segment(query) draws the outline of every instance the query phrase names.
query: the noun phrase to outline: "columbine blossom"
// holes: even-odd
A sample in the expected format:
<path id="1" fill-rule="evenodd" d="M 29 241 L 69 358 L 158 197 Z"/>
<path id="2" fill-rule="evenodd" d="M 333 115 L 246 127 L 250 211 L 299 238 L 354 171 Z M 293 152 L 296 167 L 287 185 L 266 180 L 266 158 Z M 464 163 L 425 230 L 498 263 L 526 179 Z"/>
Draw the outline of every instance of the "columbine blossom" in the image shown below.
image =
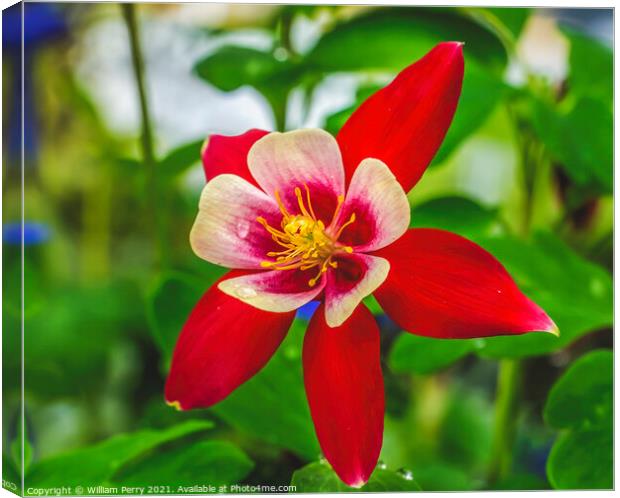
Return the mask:
<path id="1" fill-rule="evenodd" d="M 521 293 L 502 265 L 484 249 L 457 235 L 437 229 L 409 229 L 410 213 L 406 194 L 421 177 L 441 143 L 455 112 L 463 76 L 462 46 L 458 43 L 441 43 L 419 61 L 402 71 L 392 83 L 369 98 L 350 118 L 336 138 L 321 130 L 301 130 L 285 133 L 270 133 L 254 129 L 235 137 L 212 136 L 203 150 L 203 162 L 208 182 L 202 194 L 198 215 L 189 239 L 196 254 L 208 261 L 234 269 L 206 292 L 189 317 L 177 343 L 166 388 L 166 401 L 180 409 L 211 406 L 224 398 L 263 367 L 283 341 L 297 309 L 316 299 L 321 301 L 308 326 L 303 345 L 304 381 L 311 413 L 323 453 L 341 479 L 350 486 L 363 486 L 376 466 L 383 440 L 384 394 L 380 358 L 379 329 L 362 299 L 373 293 L 385 312 L 406 332 L 438 338 L 467 338 L 540 331 L 557 332 L 554 323 L 538 306 Z"/>

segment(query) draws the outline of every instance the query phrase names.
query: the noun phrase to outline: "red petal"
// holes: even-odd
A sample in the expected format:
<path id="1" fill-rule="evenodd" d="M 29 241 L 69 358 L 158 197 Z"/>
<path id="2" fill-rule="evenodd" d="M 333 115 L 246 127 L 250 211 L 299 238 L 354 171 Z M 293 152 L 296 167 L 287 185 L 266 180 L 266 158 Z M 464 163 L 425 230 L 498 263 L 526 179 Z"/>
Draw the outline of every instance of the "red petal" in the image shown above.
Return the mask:
<path id="1" fill-rule="evenodd" d="M 209 180 L 220 174 L 228 173 L 237 175 L 245 179 L 251 183 L 257 185 L 249 171 L 247 163 L 247 156 L 250 149 L 256 141 L 269 133 L 267 131 L 256 129 L 252 129 L 242 134 L 235 136 L 211 135 L 205 142 L 202 149 L 202 160 L 206 178 Z"/>
<path id="2" fill-rule="evenodd" d="M 295 313 L 272 313 L 259 310 L 221 292 L 215 283 L 203 296 L 190 315 L 181 333 L 174 352 L 171 368 L 165 387 L 165 397 L 168 403 L 183 409 L 211 406 L 228 396 L 231 392 L 258 372 L 270 359 L 286 335 Z M 243 272 L 231 272 L 224 277 L 238 276 Z"/>
<path id="3" fill-rule="evenodd" d="M 303 357 L 305 387 L 314 424 L 323 453 L 343 482 L 351 486 L 359 487 L 367 481 L 376 465 L 382 445 L 384 410 L 384 398 L 383 381 L 380 363 L 380 340 L 379 331 L 372 315 L 364 305 L 360 305 L 341 327 L 331 328 L 325 322 L 324 304 L 312 317 L 304 340 Z"/>
<path id="4" fill-rule="evenodd" d="M 393 82 L 367 99 L 353 114 L 339 132 L 337 139 L 340 144 L 348 182 L 361 160 L 370 157 L 379 159 L 388 165 L 406 191 L 410 190 L 420 178 L 440 146 L 453 118 L 461 91 L 464 67 L 462 43 L 446 42 L 439 44 L 420 60 L 403 70 Z"/>
<path id="5" fill-rule="evenodd" d="M 434 229 L 412 229 L 392 245 L 374 254 L 387 258 L 391 265 L 391 270 L 384 284 L 374 294 L 386 313 L 406 331 L 419 335 L 442 338 L 467 338 L 517 334 L 533 331 L 546 331 L 556 333 L 557 329 L 545 312 L 521 292 L 505 269 L 491 254 L 467 239 L 446 231 Z"/>

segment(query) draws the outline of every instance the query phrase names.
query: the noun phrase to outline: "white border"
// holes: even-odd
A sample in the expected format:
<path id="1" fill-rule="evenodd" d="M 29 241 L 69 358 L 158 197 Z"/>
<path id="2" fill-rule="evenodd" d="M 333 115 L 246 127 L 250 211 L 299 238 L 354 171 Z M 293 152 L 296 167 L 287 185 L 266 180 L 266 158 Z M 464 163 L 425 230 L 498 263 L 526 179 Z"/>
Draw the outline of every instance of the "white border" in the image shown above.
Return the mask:
<path id="1" fill-rule="evenodd" d="M 386 0 L 360 0 L 347 2 L 332 0 L 318 0 L 310 1 L 296 0 L 267 2 L 259 0 L 252 0 L 220 2 L 206 2 L 198 0 L 187 0 L 183 2 L 150 2 L 146 0 L 137 0 L 133 3 L 220 3 L 251 4 L 295 4 L 340 5 L 385 5 L 428 6 L 484 6 L 507 7 L 566 8 L 615 8 L 617 2 L 613 0 L 603 1 L 570 0 L 558 1 L 544 1 L 534 2 L 521 0 L 501 1 L 492 2 L 481 0 L 471 0 L 467 2 L 426 0 L 422 2 L 410 1 L 390 2 Z M 489 498 L 504 497 L 508 493 L 512 496 L 520 497 L 535 493 L 539 496 L 550 495 L 557 497 L 588 497 L 593 494 L 597 496 L 615 496 L 615 491 L 558 491 L 500 492 L 486 491 L 484 492 L 462 492 L 471 495 L 482 495 Z M 22 219 L 22 242 L 23 235 L 24 197 L 23 198 L 24 178 L 23 156 L 24 152 L 24 112 L 22 99 Z M 614 390 L 614 399 L 618 399 L 620 388 L 617 377 L 618 369 L 614 368 L 615 385 Z M 614 57 L 614 96 L 619 78 L 619 70 Z M 614 165 L 615 167 L 616 150 L 615 146 L 618 142 L 619 133 L 614 120 Z M 18 2 L 14 0 L 0 0 L 0 6 L 3 10 Z M 102 3 L 91 0 L 65 0 L 57 3 Z M 15 497 L 13 493 L 0 488 L 0 498 Z M 615 292 L 614 299 L 614 317 L 620 305 L 620 300 Z M 614 54 L 617 48 L 617 29 L 614 21 Z M 441 497 L 453 495 L 455 493 L 439 492 L 433 492 L 434 496 Z M 402 496 L 404 493 L 381 493 L 381 496 L 390 497 Z M 614 185 L 616 192 L 620 184 L 620 178 L 615 174 Z M 620 237 L 616 231 L 614 237 L 614 247 L 618 247 Z M 614 455 L 618 455 L 618 438 L 614 438 Z M 23 305 L 23 265 L 24 259 L 22 243 L 22 307 Z M 620 465 L 615 458 L 614 466 L 615 476 L 617 476 Z M 22 380 L 23 378 L 23 321 L 22 323 Z M 324 493 L 320 496 L 334 497 L 339 495 L 335 493 Z M 618 212 L 618 206 L 614 200 L 614 220 Z M 614 98 L 614 115 L 618 108 L 617 102 Z M 614 250 L 614 270 L 616 267 L 616 254 Z M 270 495 L 239 495 L 243 496 L 272 496 Z M 22 41 L 24 20 L 22 14 Z M 23 42 L 22 44 L 22 71 L 23 69 Z M 614 419 L 616 423 L 618 415 L 616 410 Z M 22 73 L 22 97 L 24 82 Z M 0 115 L 2 111 L 2 104 L 0 98 Z M 0 147 L 3 139 L 0 135 Z M 2 374 L 0 369 L 0 383 L 2 378 Z M 22 404 L 23 400 L 23 383 L 22 385 Z M 188 495 L 170 495 L 184 497 Z M 23 403 L 22 405 L 22 421 L 23 419 Z M 423 491 L 423 495 L 431 494 Z M 0 24 L 0 38 L 2 33 Z M 2 213 L 0 204 L 0 217 Z M 0 298 L 2 291 L 0 287 Z"/>

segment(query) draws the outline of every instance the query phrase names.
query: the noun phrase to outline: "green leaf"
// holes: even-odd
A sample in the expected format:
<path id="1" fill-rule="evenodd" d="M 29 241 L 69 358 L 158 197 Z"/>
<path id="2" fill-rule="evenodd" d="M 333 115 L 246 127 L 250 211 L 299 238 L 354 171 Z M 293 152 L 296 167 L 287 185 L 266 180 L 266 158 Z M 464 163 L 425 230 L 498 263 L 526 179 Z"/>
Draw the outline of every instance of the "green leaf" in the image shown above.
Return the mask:
<path id="1" fill-rule="evenodd" d="M 231 425 L 256 437 L 281 447 L 287 448 L 304 458 L 310 460 L 320 453 L 309 411 L 305 394 L 301 361 L 301 346 L 306 325 L 303 320 L 295 320 L 287 337 L 277 352 L 264 369 L 234 392 L 225 400 L 214 406 L 211 410 Z"/>
<path id="2" fill-rule="evenodd" d="M 374 9 L 370 12 L 341 23 L 324 35 L 306 57 L 306 63 L 311 65 L 324 72 L 360 71 L 400 71 L 424 55 L 438 43 L 448 40 L 465 41 L 466 52 L 487 66 L 503 67 L 506 57 L 504 50 L 500 42 L 488 31 L 473 21 L 449 9 L 407 8 L 390 8 L 388 9 Z"/>
<path id="3" fill-rule="evenodd" d="M 200 161 L 201 157 L 200 151 L 205 139 L 188 143 L 171 150 L 163 159 L 159 161 L 158 168 L 158 179 L 164 183 L 181 174 Z"/>
<path id="4" fill-rule="evenodd" d="M 556 489 L 611 489 L 613 485 L 613 436 L 611 423 L 606 427 L 600 427 L 579 431 L 570 431 L 560 436 L 552 448 L 547 464 L 547 472 L 550 483 Z"/>
<path id="5" fill-rule="evenodd" d="M 308 55 L 306 63 L 324 72 L 335 71 L 384 71 L 397 73 L 424 55 L 439 42 L 453 39 L 465 41 L 465 74 L 461 98 L 452 124 L 433 164 L 438 164 L 445 160 L 461 143 L 481 126 L 502 97 L 505 88 L 498 77 L 489 71 L 489 66 L 501 64 L 505 56 L 503 48 L 496 38 L 475 22 L 455 12 L 442 9 L 392 9 L 376 10 L 339 25 L 323 37 Z M 337 133 L 349 117 L 372 92 L 360 91 L 357 96 L 355 104 L 328 117 L 324 127 L 333 134 Z M 373 92 L 380 87 L 366 86 L 362 90 L 371 88 Z"/>
<path id="6" fill-rule="evenodd" d="M 491 490 L 504 491 L 540 491 L 549 489 L 549 484 L 546 479 L 535 473 L 513 473 L 500 480 L 492 486 Z"/>
<path id="7" fill-rule="evenodd" d="M 370 84 L 366 84 L 360 86 L 357 90 L 354 104 L 343 109 L 327 117 L 323 127 L 326 130 L 335 136 L 353 113 L 365 100 L 377 91 L 381 89 L 382 85 Z"/>
<path id="8" fill-rule="evenodd" d="M 613 188 L 613 117 L 611 109 L 601 101 L 583 97 L 568 112 L 563 112 L 544 103 L 535 101 L 533 107 L 533 124 L 536 132 L 547 148 L 552 157 L 562 165 L 570 177 L 579 185 L 592 188 L 602 193 L 611 193 Z"/>
<path id="9" fill-rule="evenodd" d="M 466 340 L 436 339 L 419 336 L 403 332 L 396 340 L 389 355 L 389 365 L 396 373 L 430 374 L 449 366 L 476 349 L 476 340 Z"/>
<path id="10" fill-rule="evenodd" d="M 600 99 L 610 109 L 612 105 L 613 95 L 613 53 L 611 48 L 584 34 L 564 28 L 563 32 L 568 38 L 570 42 L 570 57 L 569 61 L 570 69 L 568 80 L 570 92 L 576 94 Z"/>
<path id="11" fill-rule="evenodd" d="M 490 251 L 507 269 L 522 290 L 546 311 L 558 326 L 560 331 L 559 338 L 547 333 L 530 333 L 518 336 L 505 336 L 482 339 L 484 346 L 477 353 L 483 356 L 497 358 L 515 358 L 547 354 L 565 347 L 585 334 L 609 326 L 613 323 L 613 287 L 610 275 L 602 268 L 584 259 L 551 234 L 538 233 L 530 243 L 509 237 L 483 238 L 477 240 L 481 246 Z"/>
<path id="12" fill-rule="evenodd" d="M 488 235 L 495 224 L 497 211 L 484 207 L 468 198 L 453 196 L 433 199 L 412 208 L 410 228 L 438 228 L 454 232 L 466 237 L 473 237 L 483 235 Z"/>
<path id="13" fill-rule="evenodd" d="M 210 409 L 229 424 L 260 439 L 291 450 L 304 458 L 312 459 L 320 452 L 311 420 L 304 391 L 301 361 L 301 343 L 307 323 L 296 319 L 282 345 L 264 369 L 224 400 Z M 147 312 L 156 342 L 169 362 L 179 333 L 191 310 L 208 285 L 200 283 L 198 279 L 174 272 L 163 276 L 150 295 Z"/>
<path id="14" fill-rule="evenodd" d="M 277 127 L 284 128 L 284 119 L 286 108 L 286 101 L 289 91 L 306 77 L 313 78 L 308 72 L 300 70 L 301 66 L 285 60 L 278 60 L 273 54 L 241 46 L 223 46 L 216 52 L 199 62 L 195 68 L 196 73 L 206 81 L 223 91 L 233 91 L 245 85 L 249 85 L 257 89 L 271 105 Z"/>
<path id="15" fill-rule="evenodd" d="M 544 416 L 547 423 L 557 428 L 567 429 L 556 441 L 548 458 L 547 471 L 550 482 L 555 489 L 610 489 L 613 485 L 613 355 L 611 350 L 595 350 L 583 356 L 573 363 L 552 388 L 544 409 Z"/>
<path id="16" fill-rule="evenodd" d="M 468 469 L 482 469 L 486 468 L 491 451 L 492 429 L 492 407 L 486 397 L 477 392 L 458 387 L 454 389 L 442 421 L 439 447 L 443 462 L 447 462 Z"/>
<path id="17" fill-rule="evenodd" d="M 3 453 L 2 458 L 2 476 L 3 488 L 15 493 L 21 495 L 21 478 L 19 469 L 21 465 L 17 466 L 9 456 Z"/>
<path id="18" fill-rule="evenodd" d="M 469 491 L 473 489 L 471 476 L 467 472 L 455 465 L 446 464 L 443 462 L 430 462 L 422 464 L 415 465 L 415 476 L 421 487 L 425 491 Z"/>
<path id="19" fill-rule="evenodd" d="M 178 486 L 194 486 L 201 483 L 217 486 L 236 483 L 245 478 L 253 467 L 253 462 L 238 448 L 229 442 L 204 440 L 192 444 L 178 445 L 175 449 L 159 451 L 135 463 L 129 464 L 113 477 L 112 482 L 125 486 L 139 486 L 143 487 L 155 484 L 160 484 L 172 487 L 172 492 L 179 493 Z"/>
<path id="20" fill-rule="evenodd" d="M 575 428 L 591 426 L 595 426 L 610 419 L 613 407 L 612 393 L 613 389 L 613 353 L 609 350 L 597 350 L 584 355 L 574 362 L 553 387 L 550 392 L 544 408 L 544 419 L 550 425 L 557 428 Z"/>
<path id="21" fill-rule="evenodd" d="M 367 484 L 358 489 L 347 486 L 341 481 L 328 463 L 323 461 L 311 463 L 293 473 L 291 485 L 296 486 L 296 493 L 337 492 L 383 492 L 390 491 L 394 492 L 417 491 L 421 489 L 411 473 L 407 471 L 391 471 L 378 466 L 371 476 Z"/>
<path id="22" fill-rule="evenodd" d="M 531 9 L 527 8 L 494 7 L 484 9 L 497 18 L 508 30 L 516 40 L 520 35 L 531 12 Z"/>
<path id="23" fill-rule="evenodd" d="M 176 271 L 170 271 L 162 273 L 147 292 L 146 301 L 146 314 L 153 337 L 166 362 L 170 361 L 179 335 L 192 310 L 204 293 L 227 271 L 223 268 L 206 262 L 200 261 L 200 276 Z"/>
<path id="24" fill-rule="evenodd" d="M 177 272 L 168 272 L 160 276 L 153 287 L 148 293 L 146 303 L 146 312 L 153 337 L 166 362 L 171 360 L 176 342 L 185 321 L 205 290 L 209 287 L 209 283 L 202 283 L 198 278 Z"/>
<path id="25" fill-rule="evenodd" d="M 214 53 L 203 59 L 195 65 L 195 71 L 200 77 L 219 89 L 227 92 L 235 90 L 245 85 L 261 88 L 284 72 L 290 66 L 286 63 L 278 60 L 270 53 L 247 47 L 227 45 L 220 48 Z"/>
<path id="26" fill-rule="evenodd" d="M 33 463 L 26 477 L 26 486 L 39 487 L 82 486 L 94 486 L 108 483 L 113 474 L 130 461 L 163 444 L 181 438 L 212 428 L 214 423 L 206 420 L 201 421 L 193 420 L 160 431 L 146 430 L 115 436 L 96 445 Z"/>
<path id="27" fill-rule="evenodd" d="M 17 435 L 10 445 L 11 454 L 15 467 L 21 468 L 22 464 L 22 455 L 23 457 L 23 465 L 26 473 L 32 461 L 33 455 L 32 446 L 27 434 L 27 429 L 25 432 L 23 439 L 23 456 L 22 453 L 22 440 L 21 429 L 23 426 L 21 419 L 17 422 L 18 426 L 18 431 Z"/>
<path id="28" fill-rule="evenodd" d="M 504 95 L 506 87 L 497 76 L 468 60 L 466 66 L 463 83 L 462 91 L 454 118 L 444 140 L 433 161 L 434 165 L 441 163 L 449 157 L 463 141 L 476 131 L 487 119 L 491 114 Z"/>
<path id="29" fill-rule="evenodd" d="M 46 290 L 47 299 L 42 300 L 39 306 L 34 307 L 24 323 L 28 332 L 25 336 L 25 365 L 28 381 L 26 390 L 44 398 L 58 396 L 81 395 L 98 391 L 107 378 L 101 372 L 106 372 L 110 359 L 110 353 L 119 338 L 120 331 L 144 327 L 143 307 L 138 291 L 133 283 L 116 281 L 115 284 L 91 287 L 57 287 Z"/>
<path id="30" fill-rule="evenodd" d="M 471 135 L 484 123 L 504 94 L 505 87 L 498 77 L 483 69 L 473 61 L 467 61 L 461 95 L 455 116 L 446 136 L 431 165 L 437 165 L 444 161 Z M 363 85 L 357 91 L 355 104 L 326 117 L 325 129 L 335 135 L 358 107 L 371 95 L 382 87 L 375 85 Z"/>

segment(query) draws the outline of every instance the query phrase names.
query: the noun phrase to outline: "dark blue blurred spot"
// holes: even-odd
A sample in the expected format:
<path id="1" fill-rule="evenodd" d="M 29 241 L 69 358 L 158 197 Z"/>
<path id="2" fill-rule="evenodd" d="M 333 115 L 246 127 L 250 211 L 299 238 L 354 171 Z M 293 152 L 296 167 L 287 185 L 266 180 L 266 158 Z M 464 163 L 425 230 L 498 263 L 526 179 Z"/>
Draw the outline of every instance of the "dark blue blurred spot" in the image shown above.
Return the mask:
<path id="1" fill-rule="evenodd" d="M 21 42 L 22 14 L 22 5 L 21 2 L 5 9 L 2 13 L 2 28 L 3 46 L 5 49 L 20 46 Z"/>
<path id="2" fill-rule="evenodd" d="M 46 224 L 34 222 L 24 222 L 24 245 L 37 245 L 45 242 L 50 238 L 51 230 Z M 21 245 L 22 241 L 22 231 L 20 222 L 14 222 L 3 225 L 2 234 L 2 240 L 4 244 L 15 245 Z"/>
<path id="3" fill-rule="evenodd" d="M 298 309 L 296 317 L 305 320 L 310 320 L 310 319 L 320 304 L 320 301 L 312 301 Z"/>
<path id="4" fill-rule="evenodd" d="M 380 315 L 375 315 L 375 319 L 379 327 L 385 334 L 392 335 L 396 335 L 402 331 L 402 330 L 388 315 L 384 314 L 378 314 Z"/>
<path id="5" fill-rule="evenodd" d="M 58 8 L 46 3 L 27 3 L 24 7 L 25 11 L 24 32 L 24 38 L 25 50 L 30 48 L 38 43 L 47 41 L 52 38 L 63 35 L 67 32 L 67 25 L 61 12 Z M 3 34 L 3 43 L 7 49 L 19 49 L 21 52 L 22 34 L 22 4 L 18 3 L 4 10 L 2 14 Z"/>
<path id="6" fill-rule="evenodd" d="M 546 468 L 547 462 L 552 445 L 552 442 L 548 442 L 540 447 L 530 448 L 530 449 L 527 455 L 527 459 L 529 470 L 533 473 L 543 478 L 546 478 Z"/>
<path id="7" fill-rule="evenodd" d="M 38 140 L 37 119 L 34 104 L 31 80 L 28 76 L 30 73 L 30 57 L 25 57 L 24 63 L 26 76 L 23 89 L 24 95 L 24 105 L 23 107 L 25 119 L 23 124 L 25 161 L 27 165 L 36 158 L 37 144 Z M 21 120 L 22 108 L 22 96 L 21 73 L 15 75 L 12 87 L 13 98 L 12 99 L 12 108 L 10 112 L 8 148 L 10 152 L 11 160 L 19 162 L 21 156 L 22 126 Z"/>
<path id="8" fill-rule="evenodd" d="M 22 24 L 22 4 L 18 3 L 4 10 L 2 14 L 3 34 L 3 48 L 12 62 L 13 70 L 13 76 L 10 87 L 12 91 L 12 107 L 8 114 L 8 131 L 9 167 L 18 163 L 21 157 L 22 131 L 22 69 L 24 76 L 23 100 L 24 104 L 24 136 L 25 160 L 28 165 L 36 161 L 37 139 L 37 121 L 31 83 L 32 79 L 31 66 L 32 54 L 38 47 L 43 46 L 53 39 L 66 35 L 68 31 L 68 26 L 63 16 L 63 11 L 55 6 L 43 3 L 29 3 L 24 5 L 24 49 L 23 68 L 21 68 Z"/>

